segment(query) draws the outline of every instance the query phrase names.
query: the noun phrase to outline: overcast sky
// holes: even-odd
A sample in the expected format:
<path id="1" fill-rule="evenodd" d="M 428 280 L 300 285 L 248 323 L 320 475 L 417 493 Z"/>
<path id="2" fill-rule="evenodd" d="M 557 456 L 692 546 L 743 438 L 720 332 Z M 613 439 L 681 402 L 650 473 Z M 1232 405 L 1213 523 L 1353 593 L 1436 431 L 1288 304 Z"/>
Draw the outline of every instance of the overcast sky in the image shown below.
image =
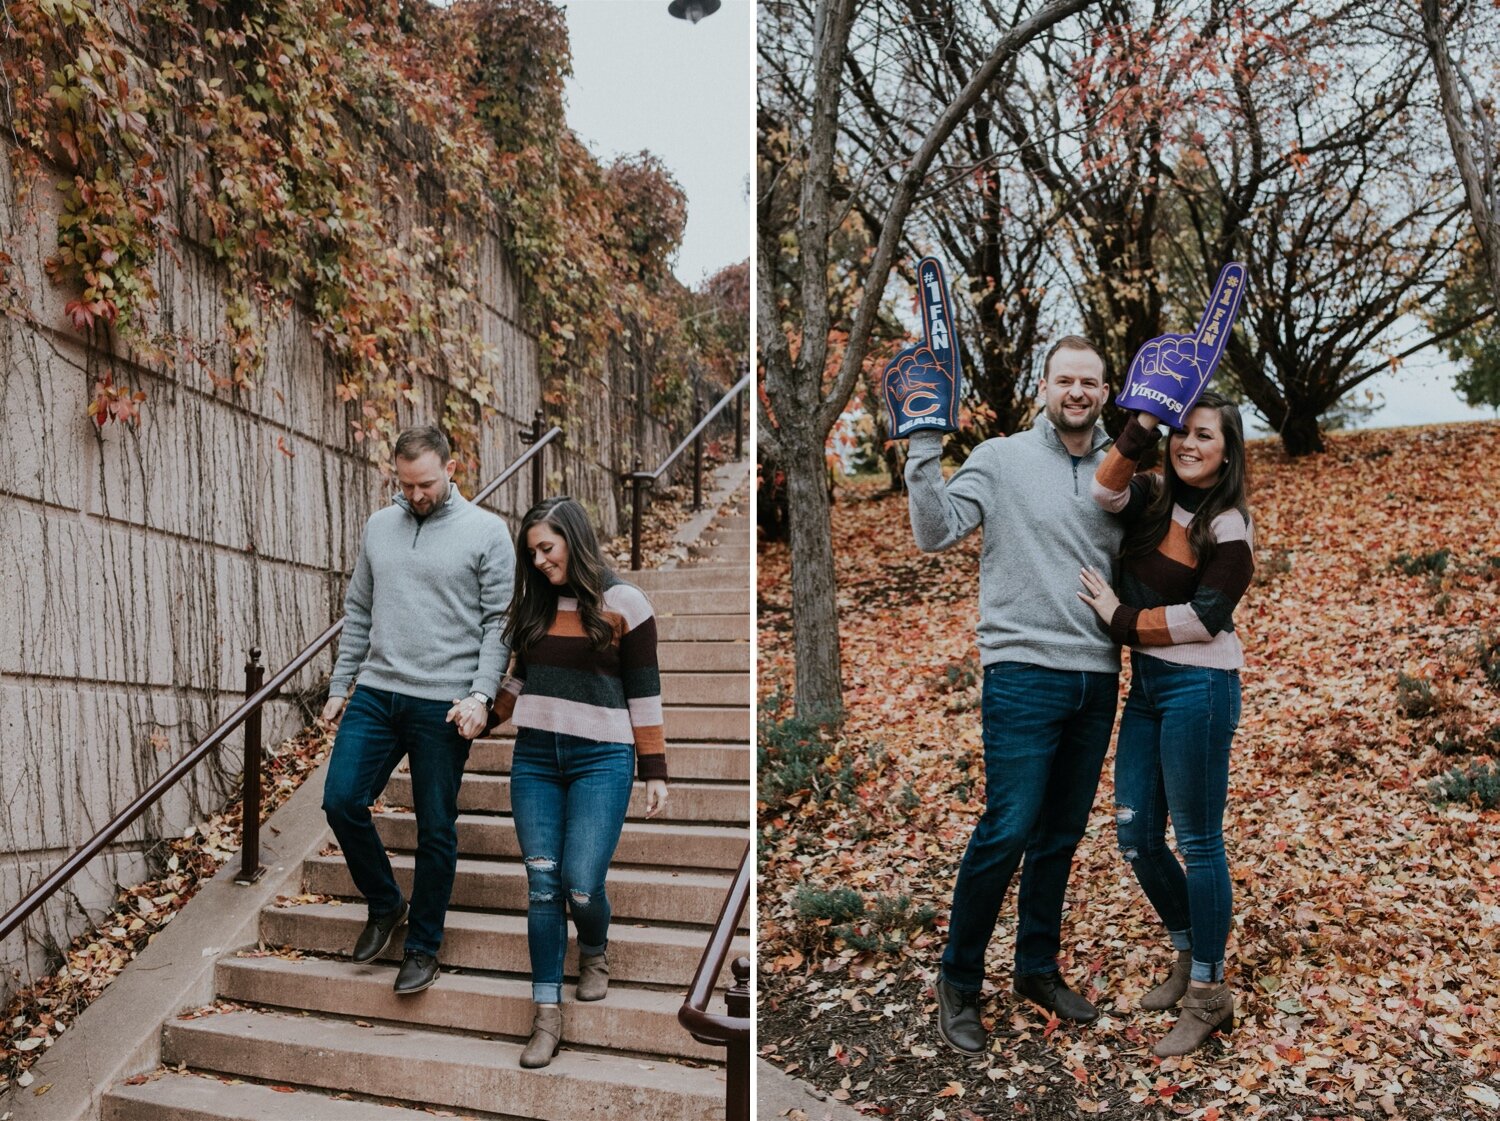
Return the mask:
<path id="1" fill-rule="evenodd" d="M 753 119 L 752 8 L 751 0 L 725 0 L 720 10 L 695 25 L 669 16 L 667 0 L 572 0 L 564 5 L 571 39 L 574 75 L 566 87 L 568 122 L 602 162 L 645 149 L 661 158 L 687 193 L 689 218 L 684 243 L 674 264 L 677 277 L 691 287 L 720 268 L 749 258 L 753 214 L 748 193 Z"/>

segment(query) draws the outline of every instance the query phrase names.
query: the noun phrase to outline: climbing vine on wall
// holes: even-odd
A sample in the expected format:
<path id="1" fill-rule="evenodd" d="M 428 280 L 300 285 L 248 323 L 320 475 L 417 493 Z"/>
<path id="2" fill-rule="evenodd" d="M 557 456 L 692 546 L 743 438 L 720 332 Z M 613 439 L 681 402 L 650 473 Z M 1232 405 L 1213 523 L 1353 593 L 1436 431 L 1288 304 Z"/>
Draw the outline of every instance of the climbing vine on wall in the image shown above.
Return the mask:
<path id="1" fill-rule="evenodd" d="M 114 332 L 145 361 L 200 366 L 215 385 L 252 393 L 263 368 L 268 331 L 292 304 L 304 308 L 334 365 L 356 440 L 387 446 L 419 375 L 434 374 L 448 385 L 444 419 L 458 447 L 472 453 L 478 427 L 503 375 L 470 314 L 479 277 L 467 230 L 496 226 L 522 278 L 525 323 L 539 338 L 548 403 L 564 412 L 571 389 L 621 335 L 675 336 L 681 290 L 668 269 L 685 224 L 685 198 L 662 164 L 644 153 L 605 168 L 567 128 L 561 96 L 571 60 L 562 10 L 545 0 L 468 0 L 443 8 L 402 0 L 13 0 L 5 9 L 4 73 L 21 182 L 55 180 L 61 206 L 48 276 L 74 293 L 65 313 L 80 333 Z M 202 243 L 218 262 L 223 280 L 222 334 L 196 339 L 160 321 L 157 261 L 185 240 Z M 98 378 L 90 414 L 97 425 L 138 422 L 145 395 L 115 371 Z"/>

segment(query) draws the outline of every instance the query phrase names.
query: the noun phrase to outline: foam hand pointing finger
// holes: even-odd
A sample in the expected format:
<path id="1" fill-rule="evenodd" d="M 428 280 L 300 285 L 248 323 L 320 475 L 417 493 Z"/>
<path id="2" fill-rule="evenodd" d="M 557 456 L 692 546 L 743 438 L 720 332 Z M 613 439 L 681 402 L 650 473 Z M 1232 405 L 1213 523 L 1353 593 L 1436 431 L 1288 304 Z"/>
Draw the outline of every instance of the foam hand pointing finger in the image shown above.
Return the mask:
<path id="1" fill-rule="evenodd" d="M 1221 269 L 1206 309 L 1193 335 L 1162 335 L 1150 340 L 1136 353 L 1116 403 L 1123 408 L 1146 412 L 1175 428 L 1182 428 L 1186 416 L 1206 387 L 1224 351 L 1243 296 L 1247 268 L 1240 262 L 1230 262 Z"/>
<path id="2" fill-rule="evenodd" d="M 951 319 L 946 285 L 941 266 L 935 258 L 927 257 L 918 263 L 918 293 L 923 323 L 922 339 L 901 351 L 887 366 L 882 379 L 882 391 L 889 413 L 891 438 L 904 438 L 919 430 L 956 431 L 961 380 L 956 337 Z"/>

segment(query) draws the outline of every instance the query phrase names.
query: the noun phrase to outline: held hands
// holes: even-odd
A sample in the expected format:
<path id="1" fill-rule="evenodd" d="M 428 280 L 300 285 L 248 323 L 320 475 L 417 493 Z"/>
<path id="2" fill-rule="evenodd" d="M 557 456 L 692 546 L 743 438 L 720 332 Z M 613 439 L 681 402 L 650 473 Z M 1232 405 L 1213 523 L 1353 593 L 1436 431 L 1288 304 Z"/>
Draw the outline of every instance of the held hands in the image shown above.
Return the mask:
<path id="1" fill-rule="evenodd" d="M 1085 590 L 1078 593 L 1080 599 L 1089 604 L 1106 624 L 1110 623 L 1121 602 L 1109 584 L 1097 571 L 1090 567 L 1084 567 L 1079 574 Z"/>
<path id="2" fill-rule="evenodd" d="M 652 818 L 662 811 L 668 800 L 669 794 L 667 782 L 660 779 L 651 779 L 646 782 L 646 799 L 647 803 L 645 817 Z"/>
<path id="3" fill-rule="evenodd" d="M 947 288 L 941 266 L 935 258 L 926 257 L 918 264 L 918 295 L 923 321 L 922 338 L 902 351 L 887 366 L 882 377 L 882 392 L 889 414 L 891 439 L 902 439 L 921 429 L 943 432 L 956 431 L 961 379 L 956 337 L 949 310 Z"/>
<path id="4" fill-rule="evenodd" d="M 486 726 L 489 710 L 477 697 L 471 695 L 455 701 L 446 716 L 446 721 L 456 723 L 458 732 L 465 738 L 472 740 L 482 732 Z"/>
<path id="5" fill-rule="evenodd" d="M 1230 262 L 1221 269 L 1206 309 L 1193 335 L 1162 335 L 1147 341 L 1134 356 L 1116 404 L 1123 408 L 1147 412 L 1174 428 L 1182 428 L 1186 417 L 1209 382 L 1227 344 L 1244 292 L 1246 269 L 1242 263 Z"/>

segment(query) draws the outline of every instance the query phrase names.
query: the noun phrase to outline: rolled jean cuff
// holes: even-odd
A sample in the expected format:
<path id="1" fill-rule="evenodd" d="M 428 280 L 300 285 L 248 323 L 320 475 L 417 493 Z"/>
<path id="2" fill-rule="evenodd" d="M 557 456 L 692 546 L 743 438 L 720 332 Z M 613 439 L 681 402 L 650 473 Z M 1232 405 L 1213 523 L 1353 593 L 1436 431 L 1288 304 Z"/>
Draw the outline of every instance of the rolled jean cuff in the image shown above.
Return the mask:
<path id="1" fill-rule="evenodd" d="M 558 983 L 533 983 L 533 1002 L 539 1004 L 560 1004 L 562 1000 L 562 985 Z"/>
<path id="2" fill-rule="evenodd" d="M 607 948 L 607 941 L 603 944 L 596 946 L 589 945 L 579 940 L 577 945 L 580 956 L 586 955 L 591 956 L 595 956 L 606 953 Z"/>
<path id="3" fill-rule="evenodd" d="M 1192 941 L 1191 928 L 1179 931 L 1167 931 L 1173 948 L 1179 951 L 1188 951 L 1192 949 Z"/>
<path id="4" fill-rule="evenodd" d="M 1223 959 L 1213 965 L 1193 959 L 1190 980 L 1201 983 L 1222 983 L 1224 979 L 1224 964 Z"/>

